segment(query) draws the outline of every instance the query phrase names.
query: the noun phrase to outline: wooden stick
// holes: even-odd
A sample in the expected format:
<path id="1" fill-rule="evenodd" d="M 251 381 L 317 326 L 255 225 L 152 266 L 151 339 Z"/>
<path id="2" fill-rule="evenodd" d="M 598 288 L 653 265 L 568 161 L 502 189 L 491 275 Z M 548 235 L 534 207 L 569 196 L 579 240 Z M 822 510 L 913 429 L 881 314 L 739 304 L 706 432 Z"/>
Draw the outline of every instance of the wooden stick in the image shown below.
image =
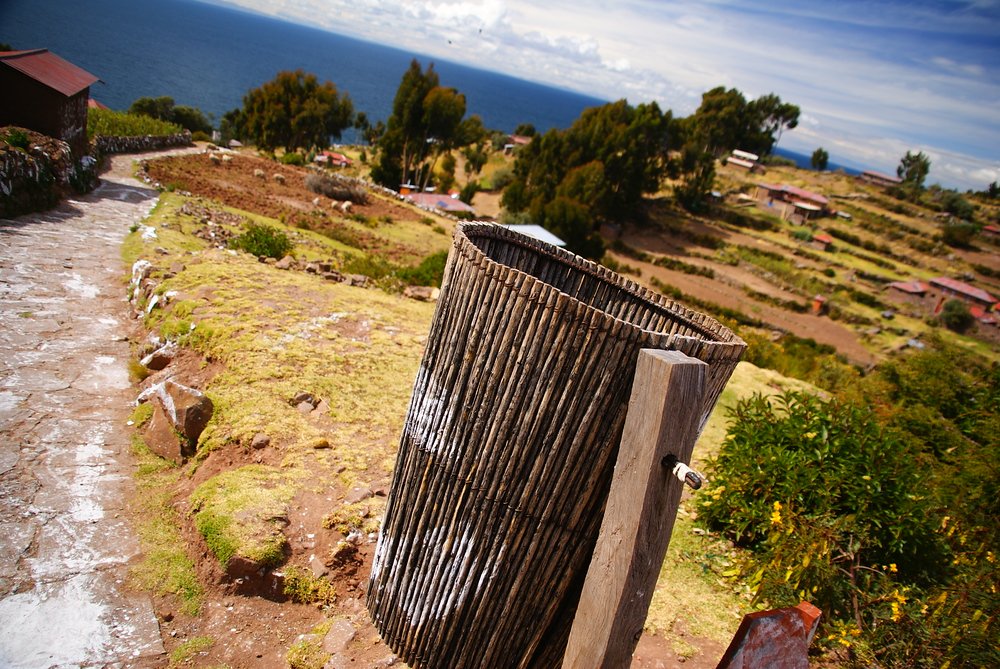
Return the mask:
<path id="1" fill-rule="evenodd" d="M 597 545 L 588 571 L 562 665 L 564 669 L 620 669 L 628 666 L 642 630 L 674 522 L 684 483 L 671 474 L 674 462 L 688 463 L 698 434 L 707 364 L 676 351 L 643 349 L 639 354 L 629 407 L 608 502 Z"/>

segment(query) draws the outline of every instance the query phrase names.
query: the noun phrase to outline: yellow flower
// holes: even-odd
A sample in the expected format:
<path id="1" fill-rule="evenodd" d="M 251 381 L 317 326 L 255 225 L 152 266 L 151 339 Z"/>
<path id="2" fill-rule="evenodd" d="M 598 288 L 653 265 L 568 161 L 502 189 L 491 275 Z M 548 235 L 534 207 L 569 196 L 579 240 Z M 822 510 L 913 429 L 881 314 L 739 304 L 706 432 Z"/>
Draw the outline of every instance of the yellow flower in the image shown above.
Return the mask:
<path id="1" fill-rule="evenodd" d="M 775 501 L 773 505 L 773 509 L 772 513 L 770 517 L 770 521 L 772 525 L 780 525 L 782 522 L 781 509 L 782 507 L 779 501 Z"/>
<path id="2" fill-rule="evenodd" d="M 891 602 L 892 616 L 893 621 L 899 621 L 902 617 L 902 612 L 899 603 L 895 601 Z"/>
<path id="3" fill-rule="evenodd" d="M 889 571 L 892 573 L 897 573 L 897 565 L 894 563 L 890 563 L 889 567 Z"/>

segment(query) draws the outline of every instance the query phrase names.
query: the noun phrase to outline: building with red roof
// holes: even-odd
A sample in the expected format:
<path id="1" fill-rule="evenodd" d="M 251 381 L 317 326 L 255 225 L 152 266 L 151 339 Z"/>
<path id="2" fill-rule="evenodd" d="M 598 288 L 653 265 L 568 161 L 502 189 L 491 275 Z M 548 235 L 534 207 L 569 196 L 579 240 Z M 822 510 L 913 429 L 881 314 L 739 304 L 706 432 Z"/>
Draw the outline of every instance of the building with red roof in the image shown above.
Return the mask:
<path id="1" fill-rule="evenodd" d="M 907 294 L 922 296 L 926 294 L 931 287 L 927 284 L 918 280 L 902 282 L 902 281 L 888 283 L 886 287 L 890 289 L 894 289 Z"/>
<path id="2" fill-rule="evenodd" d="M 903 181 L 898 177 L 870 170 L 864 170 L 858 177 L 859 180 L 879 186 L 885 187 L 899 186 Z"/>
<path id="3" fill-rule="evenodd" d="M 474 214 L 474 209 L 469 205 L 456 198 L 445 195 L 433 193 L 411 193 L 405 196 L 415 204 L 420 207 L 426 209 L 434 209 L 452 214 L 459 213 L 470 213 Z"/>
<path id="4" fill-rule="evenodd" d="M 942 291 L 942 293 L 982 306 L 988 309 L 997 303 L 997 299 L 986 291 L 958 280 L 947 277 L 939 277 L 930 280 L 929 285 Z"/>
<path id="5" fill-rule="evenodd" d="M 829 250 L 829 248 L 834 242 L 834 238 L 825 233 L 814 234 L 811 241 L 811 245 L 818 250 L 825 251 Z"/>
<path id="6" fill-rule="evenodd" d="M 825 196 L 808 190 L 785 184 L 777 185 L 758 183 L 755 193 L 755 198 L 767 206 L 777 208 L 782 219 L 797 223 L 802 223 L 809 219 L 825 215 L 830 213 L 828 209 L 829 201 Z"/>
<path id="7" fill-rule="evenodd" d="M 86 135 L 89 87 L 100 79 L 45 49 L 29 50 L 0 52 L 0 88 L 3 92 L 4 101 L 0 108 L 0 125 L 15 125 L 66 141 L 77 158 L 86 154 L 88 144 Z"/>

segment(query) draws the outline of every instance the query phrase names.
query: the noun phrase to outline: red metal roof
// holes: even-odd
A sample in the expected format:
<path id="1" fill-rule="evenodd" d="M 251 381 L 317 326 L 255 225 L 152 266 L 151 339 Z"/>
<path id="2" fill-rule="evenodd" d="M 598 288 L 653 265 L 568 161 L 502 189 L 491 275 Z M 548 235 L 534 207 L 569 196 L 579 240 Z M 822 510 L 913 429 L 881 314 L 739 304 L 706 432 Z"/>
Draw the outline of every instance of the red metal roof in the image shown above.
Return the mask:
<path id="1" fill-rule="evenodd" d="M 939 277 L 930 280 L 930 284 L 956 292 L 985 303 L 991 304 L 997 301 L 994 297 L 987 292 L 981 289 L 948 277 Z"/>
<path id="2" fill-rule="evenodd" d="M 970 314 L 980 322 L 989 325 L 994 325 L 998 322 L 995 317 L 988 313 L 981 306 L 973 305 L 969 307 Z"/>
<path id="3" fill-rule="evenodd" d="M 427 208 L 434 208 L 449 212 L 474 212 L 474 209 L 469 205 L 456 198 L 452 198 L 446 195 L 431 193 L 416 193 L 405 196 L 419 206 Z"/>
<path id="4" fill-rule="evenodd" d="M 0 63 L 18 71 L 67 97 L 73 96 L 99 80 L 99 78 L 74 65 L 45 49 L 34 49 L 36 50 L 0 52 Z"/>
<path id="5" fill-rule="evenodd" d="M 782 190 L 795 196 L 818 203 L 825 206 L 828 202 L 827 198 L 819 194 L 793 186 L 783 185 Z"/>
<path id="6" fill-rule="evenodd" d="M 861 175 L 897 184 L 902 183 L 901 179 L 895 176 L 890 175 L 871 170 L 864 170 Z"/>
<path id="7" fill-rule="evenodd" d="M 793 186 L 783 184 L 781 185 L 774 185 L 763 183 L 758 183 L 758 186 L 769 191 L 782 192 L 787 193 L 799 198 L 815 202 L 825 207 L 829 202 L 827 198 L 819 194 Z"/>
<path id="8" fill-rule="evenodd" d="M 892 282 L 886 285 L 887 287 L 896 289 L 907 293 L 920 295 L 925 293 L 930 289 L 928 285 L 918 280 L 912 280 L 914 281 L 902 282 Z"/>

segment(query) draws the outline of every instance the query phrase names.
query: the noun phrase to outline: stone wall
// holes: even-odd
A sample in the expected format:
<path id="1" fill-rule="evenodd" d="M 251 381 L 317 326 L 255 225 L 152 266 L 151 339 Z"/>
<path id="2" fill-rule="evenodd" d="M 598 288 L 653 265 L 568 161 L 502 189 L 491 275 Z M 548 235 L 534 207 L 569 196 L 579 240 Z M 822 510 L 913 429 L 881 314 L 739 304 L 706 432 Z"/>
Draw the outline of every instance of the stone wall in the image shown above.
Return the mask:
<path id="1" fill-rule="evenodd" d="M 41 211 L 53 207 L 65 194 L 73 192 L 88 192 L 98 185 L 97 169 L 102 156 L 121 153 L 136 153 L 178 146 L 187 146 L 192 143 L 190 131 L 164 136 L 111 137 L 99 136 L 89 145 L 90 155 L 75 161 L 69 145 L 65 142 L 23 128 L 7 127 L 0 129 L 0 218 L 10 218 L 34 211 Z M 2 140 L 12 131 L 26 135 L 28 140 L 25 147 L 13 146 Z"/>
<path id="2" fill-rule="evenodd" d="M 190 131 L 186 130 L 181 133 L 162 136 L 118 136 L 114 137 L 106 136 L 97 136 L 91 146 L 101 155 L 128 153 L 137 153 L 168 148 L 178 146 L 189 146 L 192 142 Z"/>
<path id="3" fill-rule="evenodd" d="M 0 137 L 12 131 L 24 133 L 28 139 L 26 147 L 11 146 L 5 142 L 0 142 L 0 217 L 9 218 L 33 211 L 43 210 L 54 206 L 63 190 L 69 188 L 75 172 L 73 157 L 69 145 L 65 142 L 21 128 L 8 127 L 0 129 Z"/>

